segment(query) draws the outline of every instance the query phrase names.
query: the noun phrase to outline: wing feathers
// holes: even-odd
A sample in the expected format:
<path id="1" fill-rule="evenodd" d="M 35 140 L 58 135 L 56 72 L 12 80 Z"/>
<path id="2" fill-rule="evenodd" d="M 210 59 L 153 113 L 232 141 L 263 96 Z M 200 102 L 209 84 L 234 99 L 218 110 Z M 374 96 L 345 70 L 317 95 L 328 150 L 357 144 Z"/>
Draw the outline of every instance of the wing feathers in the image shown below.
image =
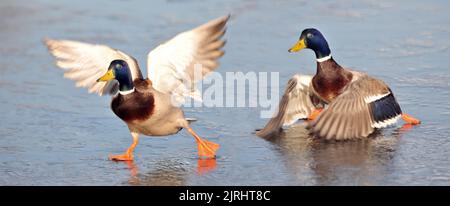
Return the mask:
<path id="1" fill-rule="evenodd" d="M 168 93 L 175 95 L 177 100 L 183 97 L 192 97 L 197 96 L 198 92 L 195 87 L 195 82 L 217 68 L 219 65 L 217 60 L 225 54 L 221 49 L 225 45 L 225 41 L 221 39 L 226 31 L 225 26 L 230 17 L 229 15 L 211 21 L 191 30 L 179 34 L 165 43 L 152 50 L 148 55 L 148 77 L 153 83 L 153 87 L 161 92 Z M 196 67 L 201 68 L 201 76 L 194 79 L 195 71 Z M 167 78 L 174 75 L 177 78 Z"/>
<path id="2" fill-rule="evenodd" d="M 318 117 L 318 118 L 309 124 L 312 133 L 316 135 L 327 139 L 342 140 L 366 137 L 376 128 L 383 127 L 394 123 L 401 113 L 399 106 L 390 90 L 384 82 L 377 80 L 366 75 L 359 75 L 358 79 L 351 82 L 347 87 L 342 94 L 337 97 Z"/>
<path id="3" fill-rule="evenodd" d="M 276 135 L 281 131 L 283 125 L 288 125 L 292 124 L 298 120 L 302 118 L 306 118 L 315 107 L 311 100 L 309 89 L 310 82 L 312 78 L 311 76 L 295 75 L 288 81 L 287 86 L 278 106 L 278 110 L 274 116 L 274 117 L 270 119 L 263 129 L 257 132 L 257 136 L 266 137 Z"/>
<path id="4" fill-rule="evenodd" d="M 90 93 L 94 92 L 100 95 L 107 94 L 113 94 L 117 92 L 118 88 L 116 81 L 104 82 L 96 82 L 96 80 L 106 72 L 111 61 L 118 59 L 122 59 L 128 63 L 132 74 L 132 79 L 142 78 L 142 75 L 135 59 L 132 57 L 118 50 L 102 45 L 97 45 L 67 40 L 61 40 L 45 39 L 44 42 L 48 48 L 49 52 L 56 58 L 56 65 L 64 70 L 64 77 L 74 80 L 77 87 L 86 87 Z"/>

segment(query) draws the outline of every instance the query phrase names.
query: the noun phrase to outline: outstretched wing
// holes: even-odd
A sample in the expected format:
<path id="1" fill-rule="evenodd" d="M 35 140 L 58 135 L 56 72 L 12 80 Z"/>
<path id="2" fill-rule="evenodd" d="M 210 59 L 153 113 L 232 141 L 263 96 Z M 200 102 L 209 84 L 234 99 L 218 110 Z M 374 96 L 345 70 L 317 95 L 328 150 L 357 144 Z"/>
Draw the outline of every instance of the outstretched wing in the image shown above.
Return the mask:
<path id="1" fill-rule="evenodd" d="M 388 86 L 383 82 L 365 75 L 361 75 L 360 77 L 350 83 L 341 95 L 340 95 L 309 125 L 311 132 L 317 136 L 329 139 L 342 140 L 366 137 L 373 132 L 374 128 L 380 128 L 388 126 L 395 123 L 401 115 L 401 111 L 400 107 Z"/>
<path id="2" fill-rule="evenodd" d="M 160 45 L 148 54 L 148 77 L 152 82 L 155 89 L 164 93 L 169 93 L 176 96 L 181 100 L 185 97 L 191 97 L 201 101 L 200 93 L 195 89 L 195 82 L 203 78 L 204 76 L 218 67 L 218 59 L 225 53 L 221 49 L 225 43 L 221 38 L 225 32 L 225 26 L 230 16 L 229 15 L 211 21 L 196 28 L 179 34 L 165 43 Z M 194 77 L 196 67 L 199 74 Z"/>
<path id="3" fill-rule="evenodd" d="M 135 59 L 121 51 L 102 45 L 98 45 L 66 40 L 58 40 L 46 39 L 44 41 L 52 55 L 56 57 L 56 65 L 64 70 L 64 77 L 74 80 L 77 87 L 86 87 L 90 94 L 94 92 L 100 95 L 107 94 L 115 94 L 118 90 L 118 81 L 100 82 L 95 81 L 101 76 L 106 73 L 110 63 L 114 60 L 119 59 L 123 60 L 127 62 L 131 71 L 133 80 L 138 78 L 142 78 L 141 72 Z"/>
<path id="4" fill-rule="evenodd" d="M 279 104 L 277 113 L 269 121 L 263 129 L 257 132 L 257 136 L 265 137 L 277 134 L 281 129 L 283 125 L 290 125 L 297 121 L 297 120 L 307 118 L 310 114 L 312 110 L 316 107 L 311 99 L 310 89 L 309 86 L 313 76 L 301 75 L 294 75 L 289 81 L 281 100 Z"/>

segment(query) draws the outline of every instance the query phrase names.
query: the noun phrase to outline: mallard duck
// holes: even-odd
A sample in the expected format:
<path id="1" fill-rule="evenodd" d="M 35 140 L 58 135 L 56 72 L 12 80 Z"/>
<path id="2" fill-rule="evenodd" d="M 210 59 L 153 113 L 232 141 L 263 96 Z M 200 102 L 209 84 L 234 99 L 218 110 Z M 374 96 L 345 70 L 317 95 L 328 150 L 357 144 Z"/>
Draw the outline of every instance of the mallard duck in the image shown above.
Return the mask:
<path id="1" fill-rule="evenodd" d="M 314 136 L 332 140 L 346 140 L 366 137 L 376 129 L 389 126 L 397 122 L 399 118 L 412 125 L 418 124 L 421 122 L 407 114 L 403 113 L 392 91 L 387 84 L 366 74 L 341 67 L 331 56 L 331 51 L 325 38 L 317 29 L 311 28 L 302 31 L 301 35 L 297 43 L 287 51 L 292 52 L 297 52 L 305 48 L 311 49 L 315 52 L 317 64 L 317 70 L 314 76 L 296 74 L 289 81 L 279 104 L 278 111 L 262 130 L 258 131 L 257 135 L 264 137 L 274 135 L 281 131 L 283 126 L 288 126 L 300 119 L 308 119 L 307 127 Z"/>
<path id="2" fill-rule="evenodd" d="M 225 32 L 225 26 L 229 18 L 229 15 L 211 21 L 196 28 L 179 34 L 148 53 L 147 61 L 148 71 L 148 78 L 144 79 L 137 62 L 133 57 L 123 52 L 104 45 L 96 45 L 74 41 L 45 39 L 45 43 L 51 54 L 55 56 L 57 66 L 63 69 L 65 77 L 76 81 L 76 86 L 88 88 L 90 94 L 94 92 L 100 95 L 109 94 L 113 95 L 111 103 L 111 108 L 115 115 L 126 123 L 130 131 L 133 141 L 131 145 L 124 154 L 110 155 L 109 159 L 120 161 L 133 161 L 133 151 L 138 143 L 139 135 L 158 136 L 174 135 L 184 128 L 196 139 L 198 146 L 198 154 L 203 157 L 214 158 L 219 145 L 201 138 L 189 126 L 189 119 L 185 118 L 182 110 L 178 107 L 186 97 L 199 98 L 199 91 L 195 89 L 195 82 L 217 68 L 219 59 L 224 53 L 222 48 L 226 42 L 221 39 Z M 200 68 L 198 73 L 195 68 Z M 195 77 L 194 73 L 200 75 Z"/>

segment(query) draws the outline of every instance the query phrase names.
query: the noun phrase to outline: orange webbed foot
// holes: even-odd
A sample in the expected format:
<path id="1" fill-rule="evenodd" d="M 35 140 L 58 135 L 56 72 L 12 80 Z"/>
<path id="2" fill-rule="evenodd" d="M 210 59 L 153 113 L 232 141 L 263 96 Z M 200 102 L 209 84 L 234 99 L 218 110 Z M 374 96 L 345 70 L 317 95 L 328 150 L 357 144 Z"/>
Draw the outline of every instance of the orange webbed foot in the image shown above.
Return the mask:
<path id="1" fill-rule="evenodd" d="M 200 157 L 213 158 L 215 158 L 216 155 L 216 151 L 219 149 L 220 145 L 216 143 L 212 142 L 202 139 L 198 140 L 197 139 L 198 149 L 198 153 Z"/>
<path id="2" fill-rule="evenodd" d="M 190 127 L 187 127 L 188 132 L 192 134 L 195 138 L 197 143 L 198 149 L 198 153 L 200 157 L 211 158 L 215 158 L 216 154 L 216 151 L 219 149 L 220 145 L 216 143 L 200 138 Z"/>
<path id="3" fill-rule="evenodd" d="M 135 132 L 131 132 L 131 134 L 133 138 L 133 142 L 129 148 L 128 148 L 124 154 L 116 155 L 109 155 L 109 160 L 118 161 L 133 161 L 134 157 L 133 152 L 138 143 L 139 135 L 139 134 Z"/>
<path id="4" fill-rule="evenodd" d="M 413 125 L 417 125 L 421 123 L 421 121 L 405 113 L 402 114 L 402 119 L 407 123 Z"/>
<path id="5" fill-rule="evenodd" d="M 317 118 L 323 110 L 323 108 L 318 108 L 320 109 L 314 109 L 308 117 L 307 119 L 309 120 L 313 120 Z"/>

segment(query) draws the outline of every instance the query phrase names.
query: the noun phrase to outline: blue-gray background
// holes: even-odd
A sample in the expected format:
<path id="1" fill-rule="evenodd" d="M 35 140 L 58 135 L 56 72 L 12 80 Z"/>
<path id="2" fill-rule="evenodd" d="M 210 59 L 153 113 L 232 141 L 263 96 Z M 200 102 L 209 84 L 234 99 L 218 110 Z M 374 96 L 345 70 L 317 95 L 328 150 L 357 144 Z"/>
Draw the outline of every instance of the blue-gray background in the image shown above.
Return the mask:
<path id="1" fill-rule="evenodd" d="M 198 0 L 118 1 L 98 1 L 2 0 L 0 4 L 0 123 L 0 185 L 322 185 L 450 185 L 450 69 L 450 3 L 446 1 L 377 1 L 373 0 L 353 1 L 202 1 Z M 297 40 L 302 28 L 315 27 L 321 30 L 328 39 L 335 59 L 342 65 L 367 72 L 386 81 L 391 86 L 404 110 L 422 120 L 423 124 L 408 130 L 399 126 L 381 131 L 369 140 L 343 143 L 323 143 L 310 140 L 301 126 L 296 127 L 278 140 L 266 141 L 252 134 L 253 130 L 264 125 L 267 120 L 259 117 L 260 108 L 186 108 L 186 114 L 199 120 L 193 126 L 199 134 L 221 144 L 215 168 L 208 172 L 199 172 L 194 139 L 184 131 L 166 138 L 142 138 L 136 150 L 136 160 L 133 165 L 108 161 L 108 153 L 120 153 L 132 142 L 127 127 L 109 109 L 110 97 L 99 97 L 74 86 L 72 81 L 62 78 L 62 72 L 54 66 L 53 60 L 41 42 L 44 37 L 70 39 L 105 44 L 122 50 L 136 57 L 145 73 L 146 54 L 149 50 L 178 33 L 228 13 L 234 15 L 228 26 L 226 53 L 217 72 L 238 71 L 280 71 L 280 92 L 284 89 L 285 82 L 295 73 L 313 74 L 315 70 L 314 54 L 308 51 L 290 55 L 286 50 Z"/>

